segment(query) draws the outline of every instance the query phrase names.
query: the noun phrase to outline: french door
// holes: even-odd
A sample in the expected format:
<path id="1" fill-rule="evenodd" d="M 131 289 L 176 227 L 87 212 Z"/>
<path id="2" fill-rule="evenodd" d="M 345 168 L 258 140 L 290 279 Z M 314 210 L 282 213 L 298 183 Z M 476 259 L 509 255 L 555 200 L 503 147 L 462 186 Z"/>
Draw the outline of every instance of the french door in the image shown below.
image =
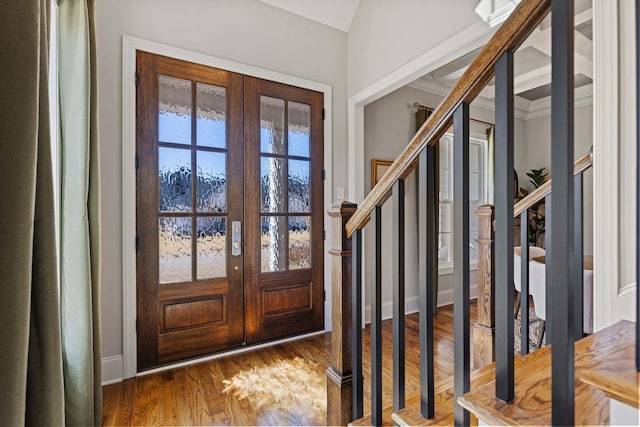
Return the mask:
<path id="1" fill-rule="evenodd" d="M 138 369 L 142 370 L 175 361 L 204 355 L 240 346 L 321 329 L 323 325 L 323 190 L 322 179 L 323 151 L 322 94 L 315 92 L 139 51 L 137 57 L 137 323 Z"/>

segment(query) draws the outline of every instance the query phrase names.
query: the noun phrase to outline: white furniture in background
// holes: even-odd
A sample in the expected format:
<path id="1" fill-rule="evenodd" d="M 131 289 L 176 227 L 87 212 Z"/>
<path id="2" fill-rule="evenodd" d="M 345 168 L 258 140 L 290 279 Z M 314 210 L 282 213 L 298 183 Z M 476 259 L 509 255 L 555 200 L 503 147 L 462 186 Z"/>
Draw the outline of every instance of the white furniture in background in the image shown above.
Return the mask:
<path id="1" fill-rule="evenodd" d="M 533 298 L 535 313 L 538 318 L 546 321 L 546 266 L 544 262 L 545 249 L 537 247 L 529 247 L 529 293 Z M 583 287 L 584 291 L 583 304 L 583 331 L 586 333 L 593 333 L 593 273 L 592 266 L 585 262 L 585 267 L 583 277 Z M 521 290 L 520 274 L 521 262 L 521 252 L 520 247 L 514 247 L 514 284 L 515 288 L 519 293 Z"/>

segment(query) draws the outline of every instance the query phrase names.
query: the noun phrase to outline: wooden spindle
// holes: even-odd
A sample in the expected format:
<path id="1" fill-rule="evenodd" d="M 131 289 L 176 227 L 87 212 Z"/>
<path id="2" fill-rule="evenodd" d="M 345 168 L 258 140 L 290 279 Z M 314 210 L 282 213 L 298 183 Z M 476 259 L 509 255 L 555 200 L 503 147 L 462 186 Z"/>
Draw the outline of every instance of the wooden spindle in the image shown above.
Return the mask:
<path id="1" fill-rule="evenodd" d="M 475 212 L 478 219 L 478 273 L 477 321 L 474 325 L 473 330 L 474 347 L 473 352 L 474 366 L 475 370 L 495 361 L 495 308 L 495 300 L 494 259 L 493 253 L 494 249 L 494 209 L 492 205 L 482 205 Z"/>

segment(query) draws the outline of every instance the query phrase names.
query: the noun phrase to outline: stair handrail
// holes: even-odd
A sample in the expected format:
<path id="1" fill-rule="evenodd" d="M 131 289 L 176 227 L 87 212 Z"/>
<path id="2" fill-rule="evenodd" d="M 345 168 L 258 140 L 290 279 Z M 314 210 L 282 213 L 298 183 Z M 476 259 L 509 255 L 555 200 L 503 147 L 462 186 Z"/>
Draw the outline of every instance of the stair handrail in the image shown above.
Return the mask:
<path id="1" fill-rule="evenodd" d="M 530 208 L 551 193 L 552 187 L 552 180 L 550 177 L 546 182 L 527 195 L 527 196 L 514 205 L 514 218 L 516 218 L 526 210 Z M 574 176 L 587 170 L 592 167 L 592 153 L 590 152 L 584 155 L 574 163 Z"/>
<path id="2" fill-rule="evenodd" d="M 356 229 L 361 229 L 368 222 L 370 214 L 375 207 L 383 202 L 397 180 L 406 177 L 416 166 L 419 154 L 426 146 L 435 144 L 452 124 L 454 111 L 463 103 L 471 103 L 494 75 L 494 67 L 501 55 L 507 51 L 515 51 L 541 22 L 551 9 L 551 0 L 522 0 L 502 26 L 500 27 L 471 64 L 449 94 L 429 118 L 416 133 L 409 143 L 370 192 L 345 226 L 347 237 L 350 238 Z"/>

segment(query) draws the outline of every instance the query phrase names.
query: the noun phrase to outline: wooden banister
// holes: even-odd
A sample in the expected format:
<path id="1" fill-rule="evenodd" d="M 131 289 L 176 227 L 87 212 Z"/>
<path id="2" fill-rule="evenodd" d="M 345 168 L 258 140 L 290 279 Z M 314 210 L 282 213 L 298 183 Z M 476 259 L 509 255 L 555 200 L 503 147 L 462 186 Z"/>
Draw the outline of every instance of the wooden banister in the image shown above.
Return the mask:
<path id="1" fill-rule="evenodd" d="M 542 185 L 529 194 L 524 198 L 514 205 L 514 218 L 518 217 L 521 213 L 530 208 L 544 198 L 551 192 L 552 184 L 552 179 L 549 179 Z M 592 158 L 591 153 L 587 153 L 574 163 L 574 175 L 581 173 L 592 167 Z"/>
<path id="2" fill-rule="evenodd" d="M 505 51 L 515 51 L 549 12 L 551 4 L 550 0 L 523 0 L 485 46 L 446 98 L 414 136 L 408 145 L 371 191 L 346 225 L 346 231 L 348 239 L 356 229 L 361 229 L 366 223 L 373 208 L 381 203 L 391 191 L 393 185 L 398 179 L 406 177 L 415 168 L 419 154 L 427 145 L 433 145 L 446 131 L 451 125 L 454 111 L 461 103 L 471 103 L 486 85 L 493 75 L 496 62 Z"/>

